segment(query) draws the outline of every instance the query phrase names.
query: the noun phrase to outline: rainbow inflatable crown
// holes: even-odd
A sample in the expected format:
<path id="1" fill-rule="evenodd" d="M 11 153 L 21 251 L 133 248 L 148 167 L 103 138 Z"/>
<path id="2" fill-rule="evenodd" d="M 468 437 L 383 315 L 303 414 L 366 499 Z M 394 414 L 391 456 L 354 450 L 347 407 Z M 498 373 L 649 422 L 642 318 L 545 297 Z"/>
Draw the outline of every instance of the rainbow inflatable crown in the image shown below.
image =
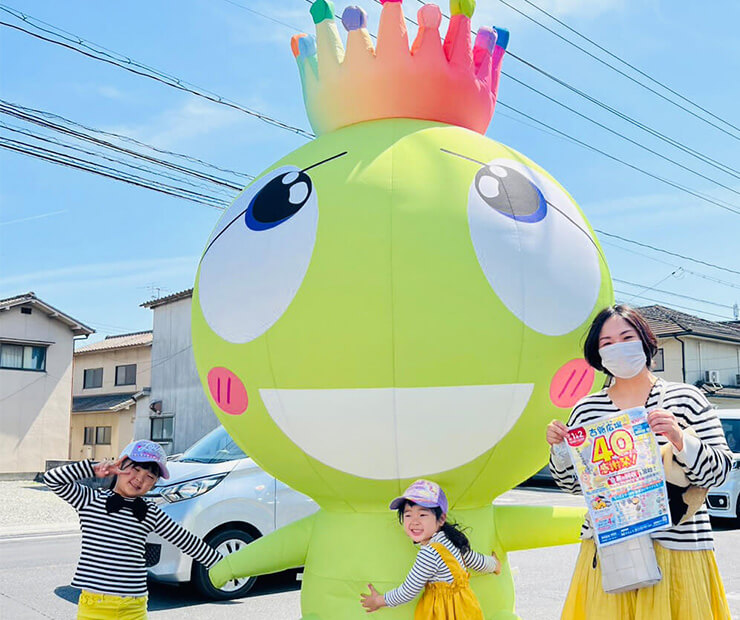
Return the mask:
<path id="1" fill-rule="evenodd" d="M 348 33 L 346 53 L 334 19 L 334 5 L 326 0 L 315 0 L 310 9 L 316 28 L 316 38 L 302 34 L 292 37 L 291 46 L 299 67 L 306 110 L 313 129 L 319 134 L 364 121 L 387 118 L 415 118 L 442 122 L 468 128 L 484 134 L 494 113 L 501 67 L 509 35 L 508 30 L 482 27 L 478 30 L 475 42 L 471 47 L 471 19 L 475 4 L 474 0 L 451 0 L 451 17 L 444 43 L 439 32 L 442 14 L 438 6 L 427 3 L 418 12 L 418 32 L 411 49 L 400 0 L 381 0 L 383 5 L 375 50 L 367 27 L 367 15 L 360 7 L 350 6 L 344 10 L 341 20 Z"/>

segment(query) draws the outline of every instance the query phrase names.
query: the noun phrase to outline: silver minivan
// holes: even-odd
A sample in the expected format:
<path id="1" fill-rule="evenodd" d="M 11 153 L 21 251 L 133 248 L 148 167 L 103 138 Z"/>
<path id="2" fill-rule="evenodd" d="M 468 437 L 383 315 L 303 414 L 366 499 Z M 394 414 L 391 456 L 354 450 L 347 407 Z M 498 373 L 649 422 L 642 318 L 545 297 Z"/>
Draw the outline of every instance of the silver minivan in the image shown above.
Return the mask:
<path id="1" fill-rule="evenodd" d="M 707 508 L 711 517 L 736 518 L 740 524 L 740 409 L 718 409 L 714 412 L 719 418 L 723 428 L 728 445 L 733 454 L 732 468 L 728 477 L 722 485 L 710 489 L 707 498 Z"/>
<path id="2" fill-rule="evenodd" d="M 289 523 L 313 513 L 318 507 L 314 501 L 290 488 L 266 473 L 234 443 L 223 427 L 219 426 L 175 459 L 168 461 L 169 480 L 160 479 L 149 495 L 168 516 L 224 554 L 232 553 L 255 539 Z M 206 569 L 159 536 L 153 534 L 148 537 L 146 547 L 146 563 L 150 577 L 157 581 L 172 583 L 191 582 L 200 593 L 209 598 L 222 599 L 238 598 L 246 594 L 254 584 L 256 577 L 233 580 L 220 589 L 214 588 L 208 578 Z"/>

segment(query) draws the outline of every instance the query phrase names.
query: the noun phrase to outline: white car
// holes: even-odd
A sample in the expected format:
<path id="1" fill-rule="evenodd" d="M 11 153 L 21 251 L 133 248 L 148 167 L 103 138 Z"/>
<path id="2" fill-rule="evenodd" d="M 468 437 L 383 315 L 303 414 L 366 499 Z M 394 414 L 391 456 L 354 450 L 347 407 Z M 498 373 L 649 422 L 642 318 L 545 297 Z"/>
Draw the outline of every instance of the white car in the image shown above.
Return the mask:
<path id="1" fill-rule="evenodd" d="M 707 498 L 708 513 L 713 517 L 737 518 L 740 522 L 740 503 L 739 499 L 740 491 L 740 409 L 720 409 L 716 411 L 720 420 L 730 449 L 733 453 L 734 458 L 731 471 L 727 479 L 722 485 L 710 489 Z"/>
<path id="2" fill-rule="evenodd" d="M 174 460 L 168 461 L 169 480 L 161 479 L 148 495 L 171 518 L 224 554 L 232 553 L 255 539 L 291 522 L 309 515 L 318 509 L 316 503 L 270 476 L 244 454 L 220 425 Z M 157 581 L 172 583 L 191 582 L 201 594 L 213 599 L 230 599 L 245 595 L 255 582 L 255 578 L 233 580 L 220 589 L 214 588 L 208 578 L 206 569 L 159 536 L 152 534 L 147 538 L 145 558 L 149 576 Z"/>

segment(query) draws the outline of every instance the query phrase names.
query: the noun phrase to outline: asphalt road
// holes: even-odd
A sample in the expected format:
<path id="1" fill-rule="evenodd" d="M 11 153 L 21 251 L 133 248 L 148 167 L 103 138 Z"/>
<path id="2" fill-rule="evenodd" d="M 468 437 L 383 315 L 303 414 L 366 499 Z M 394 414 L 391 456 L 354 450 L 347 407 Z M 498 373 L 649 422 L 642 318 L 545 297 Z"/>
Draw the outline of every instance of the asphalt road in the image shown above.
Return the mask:
<path id="1" fill-rule="evenodd" d="M 75 616 L 75 604 L 79 593 L 68 585 L 73 574 L 79 548 L 79 534 L 68 533 L 9 536 L 0 538 L 0 619 L 5 620 L 72 620 Z M 299 586 L 293 572 L 262 578 L 249 597 L 236 601 L 214 603 L 199 599 L 187 588 L 152 584 L 150 591 L 150 619 L 155 620 L 217 619 L 222 620 L 295 620 L 300 617 Z M 526 620 L 553 620 L 559 617 L 559 612 L 575 561 L 577 545 L 512 553 L 510 558 L 517 590 L 518 613 Z M 717 556 L 734 617 L 740 617 L 740 529 L 720 528 L 716 530 Z M 579 500 L 550 489 L 516 489 L 499 500 L 504 503 L 571 505 Z"/>

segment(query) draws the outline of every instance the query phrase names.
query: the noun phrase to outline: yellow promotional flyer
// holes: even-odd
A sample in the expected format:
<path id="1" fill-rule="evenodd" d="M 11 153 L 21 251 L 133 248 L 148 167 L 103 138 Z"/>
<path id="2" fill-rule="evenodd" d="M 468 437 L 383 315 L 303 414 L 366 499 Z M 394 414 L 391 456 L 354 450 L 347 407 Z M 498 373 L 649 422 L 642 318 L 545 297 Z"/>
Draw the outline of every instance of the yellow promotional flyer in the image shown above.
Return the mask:
<path id="1" fill-rule="evenodd" d="M 596 541 L 599 546 L 609 545 L 670 526 L 670 519 L 664 471 L 657 441 L 647 422 L 647 410 L 643 407 L 623 411 L 611 416 L 570 430 L 566 439 L 570 456 L 574 464 L 596 535 Z"/>

